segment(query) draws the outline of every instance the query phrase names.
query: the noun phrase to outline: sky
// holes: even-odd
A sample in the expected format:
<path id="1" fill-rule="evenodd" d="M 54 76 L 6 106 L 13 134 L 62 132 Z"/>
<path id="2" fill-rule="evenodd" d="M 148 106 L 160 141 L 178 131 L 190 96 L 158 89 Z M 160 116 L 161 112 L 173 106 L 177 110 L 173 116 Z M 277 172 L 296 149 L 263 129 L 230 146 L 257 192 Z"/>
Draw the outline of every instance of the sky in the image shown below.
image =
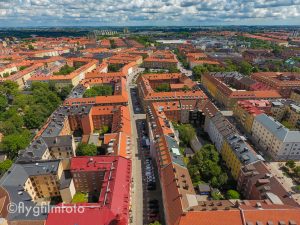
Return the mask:
<path id="1" fill-rule="evenodd" d="M 225 25 L 300 25 L 300 0 L 213 0 L 0 0 L 0 27 L 52 26 L 177 26 Z"/>

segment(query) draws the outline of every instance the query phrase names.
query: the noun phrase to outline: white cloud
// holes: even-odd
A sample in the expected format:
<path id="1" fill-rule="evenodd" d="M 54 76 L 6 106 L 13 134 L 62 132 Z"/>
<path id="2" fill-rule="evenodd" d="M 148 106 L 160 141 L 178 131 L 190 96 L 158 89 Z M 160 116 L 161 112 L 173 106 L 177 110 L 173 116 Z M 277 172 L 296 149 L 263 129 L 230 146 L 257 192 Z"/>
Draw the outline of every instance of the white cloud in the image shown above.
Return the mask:
<path id="1" fill-rule="evenodd" d="M 123 0 L 0 0 L 0 26 L 12 24 L 22 23 L 25 17 L 27 25 L 33 25 L 37 22 L 47 25 L 111 25 L 132 24 L 149 25 L 154 24 L 158 25 L 171 23 L 175 21 L 187 25 L 203 21 L 210 23 L 221 23 L 224 21 L 233 21 L 242 23 L 243 21 L 260 18 L 260 21 L 274 19 L 280 20 L 291 19 L 298 21 L 300 16 L 300 0 L 221 0 Z"/>

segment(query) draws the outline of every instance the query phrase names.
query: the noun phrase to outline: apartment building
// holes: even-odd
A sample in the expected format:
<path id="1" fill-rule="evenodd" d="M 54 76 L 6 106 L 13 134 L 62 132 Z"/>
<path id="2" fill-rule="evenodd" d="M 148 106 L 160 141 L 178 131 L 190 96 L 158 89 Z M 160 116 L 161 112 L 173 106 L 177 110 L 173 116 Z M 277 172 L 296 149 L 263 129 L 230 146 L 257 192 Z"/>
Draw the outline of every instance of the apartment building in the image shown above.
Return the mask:
<path id="1" fill-rule="evenodd" d="M 211 59 L 204 53 L 187 53 L 186 55 L 187 61 L 189 64 L 190 68 L 193 68 L 198 65 L 206 65 L 204 64 L 211 65 L 222 65 L 219 62 L 213 59 Z"/>
<path id="2" fill-rule="evenodd" d="M 35 224 L 43 224 L 46 218 L 46 214 L 41 214 L 37 217 L 33 211 L 31 211 L 24 213 L 22 211 L 10 212 L 5 211 L 8 203 L 18 205 L 22 204 L 26 207 L 36 207 L 42 210 L 41 205 L 36 203 L 40 201 L 48 201 L 52 198 L 61 196 L 64 200 L 65 196 L 61 194 L 62 183 L 66 182 L 62 164 L 59 160 L 42 160 L 44 161 L 39 161 L 27 163 L 15 163 L 0 180 L 1 188 L 1 196 L 5 199 L 3 207 L 1 210 L 1 214 L 4 218 L 3 219 L 13 224 L 22 224 L 26 223 Z"/>
<path id="3" fill-rule="evenodd" d="M 163 111 L 153 107 L 149 108 L 147 116 L 150 128 L 149 135 L 151 141 L 150 146 L 150 153 L 157 165 L 159 173 L 159 179 L 161 184 L 165 218 L 166 220 L 166 224 L 176 224 L 176 221 L 181 217 L 183 212 L 187 210 L 189 206 L 188 197 L 189 195 L 193 196 L 195 193 L 191 179 L 187 168 L 183 161 L 183 157 L 179 150 L 179 142 L 171 123 L 168 119 Z"/>
<path id="4" fill-rule="evenodd" d="M 108 75 L 97 73 L 97 76 L 92 76 L 89 74 L 88 78 L 81 81 L 79 86 L 74 89 L 69 98 L 64 101 L 64 105 L 69 106 L 84 105 L 107 106 L 128 105 L 128 94 L 126 88 L 126 79 L 121 76 Z M 88 97 L 84 98 L 83 96 L 85 91 L 89 88 L 98 85 L 111 85 L 114 91 L 112 96 L 104 96 Z"/>
<path id="5" fill-rule="evenodd" d="M 261 200 L 268 199 L 279 204 L 284 204 L 293 206 L 298 207 L 298 203 L 292 198 L 290 196 L 289 191 L 286 190 L 278 179 L 269 171 L 267 167 L 263 161 L 259 161 L 254 163 L 247 165 L 242 168 L 238 179 L 237 188 L 243 195 L 246 199 L 253 200 Z"/>
<path id="6" fill-rule="evenodd" d="M 293 131 L 286 128 L 282 124 L 275 120 L 271 117 L 265 114 L 261 114 L 256 116 L 252 127 L 252 135 L 255 140 L 264 150 L 268 152 L 271 157 L 275 160 L 283 161 L 286 160 L 300 160 L 300 131 Z"/>
<path id="7" fill-rule="evenodd" d="M 241 100 L 257 100 L 264 99 L 268 100 L 277 99 L 281 98 L 280 94 L 275 90 L 253 90 L 243 89 L 249 87 L 254 84 L 251 84 L 250 86 L 244 82 L 240 83 L 243 78 L 244 80 L 244 76 L 236 72 L 219 72 L 215 73 L 207 73 L 201 76 L 202 84 L 217 101 L 221 104 L 230 109 L 232 109 L 237 102 Z"/>
<path id="8" fill-rule="evenodd" d="M 285 72 L 259 72 L 251 75 L 251 78 L 263 83 L 271 87 L 275 90 L 277 90 L 280 95 L 284 98 L 289 98 L 293 89 L 297 89 L 300 85 L 300 75 L 299 73 Z"/>
<path id="9" fill-rule="evenodd" d="M 67 64 L 70 66 L 74 66 L 77 62 L 77 64 L 83 64 L 79 68 L 69 74 L 65 75 L 50 75 L 41 73 L 33 75 L 28 81 L 29 86 L 32 82 L 54 82 L 56 87 L 59 88 L 72 85 L 73 86 L 77 86 L 80 82 L 83 78 L 84 79 L 86 74 L 92 71 L 97 68 L 98 61 L 93 59 L 79 58 L 72 58 L 67 60 Z"/>
<path id="10" fill-rule="evenodd" d="M 204 202 L 204 206 L 200 207 L 196 210 L 192 210 L 186 213 L 178 220 L 176 224 L 181 225 L 191 225 L 189 224 L 198 225 L 220 225 L 218 224 L 227 225 L 292 225 L 296 225 L 300 223 L 299 208 L 293 206 L 282 204 L 273 203 L 268 200 L 261 201 L 257 200 L 246 200 L 242 201 L 236 201 L 236 205 L 223 206 L 225 202 L 219 201 L 214 201 L 213 209 L 209 210 Z M 207 202 L 209 204 L 213 203 Z"/>
<path id="11" fill-rule="evenodd" d="M 300 90 L 298 87 L 297 89 L 293 89 L 291 92 L 291 96 L 290 97 L 295 103 L 300 104 Z"/>
<path id="12" fill-rule="evenodd" d="M 204 128 L 205 132 L 207 132 L 212 142 L 215 146 L 218 151 L 221 152 L 224 140 L 229 136 L 237 132 L 235 127 L 225 118 L 219 110 L 212 102 L 208 101 L 208 102 L 203 108 L 203 112 L 205 116 L 205 121 Z"/>
<path id="13" fill-rule="evenodd" d="M 172 73 L 168 74 L 145 74 L 141 76 L 137 79 L 138 89 L 139 95 L 142 100 L 144 110 L 151 102 L 170 102 L 182 100 L 187 100 L 193 104 L 189 105 L 203 105 L 207 101 L 207 97 L 202 91 L 197 88 L 197 83 L 193 82 L 191 79 L 184 75 L 177 73 Z M 162 83 L 166 84 L 173 91 L 165 92 L 157 92 L 155 89 Z"/>
<path id="14" fill-rule="evenodd" d="M 259 160 L 255 152 L 245 140 L 237 133 L 236 133 L 229 136 L 224 140 L 223 145 L 221 150 L 221 154 L 223 159 L 226 163 L 227 167 L 229 168 L 234 179 L 237 180 L 240 173 L 242 167 L 246 165 L 251 164 Z"/>
<path id="15" fill-rule="evenodd" d="M 245 129 L 248 133 L 251 133 L 251 131 L 254 119 L 257 115 L 264 113 L 267 113 L 271 111 L 271 104 L 269 101 L 265 100 L 244 100 L 242 101 L 238 101 L 236 105 L 234 107 L 233 113 L 236 118 L 239 122 Z"/>
<path id="16" fill-rule="evenodd" d="M 96 156 L 94 157 L 74 157 L 71 162 L 70 171 L 74 181 L 76 192 L 88 193 L 98 199 L 97 203 L 91 204 L 99 207 L 100 208 L 108 208 L 117 216 L 121 217 L 127 224 L 129 220 L 130 197 L 131 183 L 131 160 L 118 156 Z M 64 214 L 61 216 L 68 216 Z"/>
<path id="17" fill-rule="evenodd" d="M 177 68 L 178 61 L 173 53 L 169 51 L 156 51 L 150 56 L 148 58 L 144 59 L 143 66 L 144 67 L 148 69 L 166 69 Z"/>

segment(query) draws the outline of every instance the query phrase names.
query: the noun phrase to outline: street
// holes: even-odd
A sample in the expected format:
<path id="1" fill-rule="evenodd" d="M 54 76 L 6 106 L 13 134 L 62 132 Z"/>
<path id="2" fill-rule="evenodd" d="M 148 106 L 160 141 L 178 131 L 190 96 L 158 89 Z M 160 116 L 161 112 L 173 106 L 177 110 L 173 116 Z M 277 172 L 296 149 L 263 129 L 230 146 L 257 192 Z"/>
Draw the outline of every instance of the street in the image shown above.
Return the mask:
<path id="1" fill-rule="evenodd" d="M 143 192 L 142 179 L 139 179 L 142 177 L 141 160 L 141 159 L 138 152 L 138 138 L 136 124 L 136 120 L 134 112 L 130 89 L 131 84 L 136 74 L 137 73 L 133 73 L 133 74 L 128 75 L 127 82 L 127 90 L 129 97 L 128 103 L 129 105 L 130 115 L 131 119 L 132 139 L 131 137 L 132 143 L 131 149 L 132 153 L 132 177 L 133 181 L 132 190 L 132 196 L 131 200 L 132 210 L 132 224 L 136 225 L 143 224 Z"/>
<path id="2" fill-rule="evenodd" d="M 163 213 L 163 208 L 160 185 L 156 168 L 149 155 L 149 149 L 142 144 L 143 138 L 147 137 L 146 117 L 141 106 L 137 93 L 136 85 L 134 81 L 137 77 L 137 74 L 133 74 L 128 76 L 127 90 L 129 95 L 129 107 L 131 116 L 132 136 L 132 176 L 133 180 L 132 193 L 132 224 L 137 225 L 144 224 L 148 224 L 156 220 L 163 221 L 164 216 Z M 151 183 L 155 183 L 154 187 L 149 185 L 149 181 L 147 175 L 151 165 Z"/>

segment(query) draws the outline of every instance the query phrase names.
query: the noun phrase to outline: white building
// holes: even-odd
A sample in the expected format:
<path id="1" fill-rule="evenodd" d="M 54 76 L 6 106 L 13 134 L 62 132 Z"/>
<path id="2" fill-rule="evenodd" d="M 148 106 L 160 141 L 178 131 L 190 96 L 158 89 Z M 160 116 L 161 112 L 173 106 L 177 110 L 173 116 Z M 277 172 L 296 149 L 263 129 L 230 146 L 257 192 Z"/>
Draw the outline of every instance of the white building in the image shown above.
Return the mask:
<path id="1" fill-rule="evenodd" d="M 262 148 L 268 152 L 269 152 L 273 159 L 278 160 L 300 160 L 300 131 L 292 131 L 283 126 L 282 124 L 272 118 L 264 114 L 256 116 L 252 128 L 252 133 L 253 137 Z"/>
<path id="2" fill-rule="evenodd" d="M 220 152 L 223 144 L 224 139 L 230 135 L 236 132 L 236 130 L 232 124 L 223 116 L 221 112 L 217 112 L 216 114 L 212 115 L 206 115 L 205 120 L 204 130 L 207 132 L 211 140 L 215 146 L 218 151 Z"/>

